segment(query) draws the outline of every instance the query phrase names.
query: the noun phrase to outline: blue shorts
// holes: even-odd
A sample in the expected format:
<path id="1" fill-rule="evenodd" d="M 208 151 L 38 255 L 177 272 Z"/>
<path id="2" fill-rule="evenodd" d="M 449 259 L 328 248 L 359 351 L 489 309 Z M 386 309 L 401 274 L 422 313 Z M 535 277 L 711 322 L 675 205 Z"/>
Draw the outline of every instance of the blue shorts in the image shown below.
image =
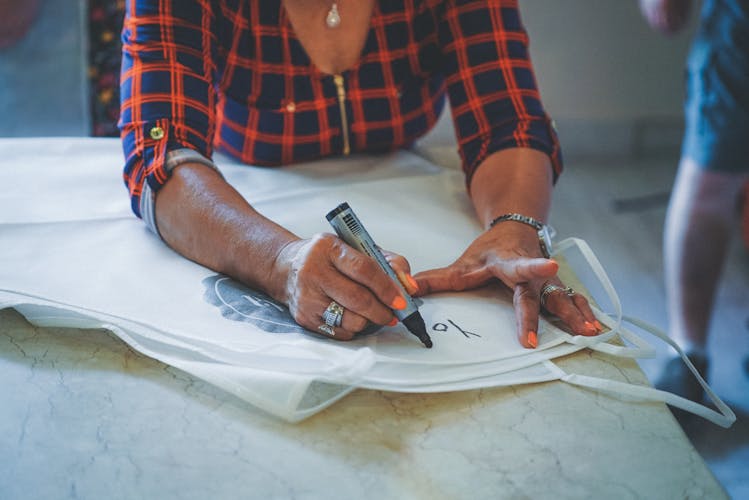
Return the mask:
<path id="1" fill-rule="evenodd" d="M 687 63 L 687 84 L 685 108 L 686 127 L 682 155 L 691 158 L 704 169 L 732 173 L 749 172 L 749 2 L 742 0 L 704 0 L 703 5 L 701 23 L 693 43 Z"/>

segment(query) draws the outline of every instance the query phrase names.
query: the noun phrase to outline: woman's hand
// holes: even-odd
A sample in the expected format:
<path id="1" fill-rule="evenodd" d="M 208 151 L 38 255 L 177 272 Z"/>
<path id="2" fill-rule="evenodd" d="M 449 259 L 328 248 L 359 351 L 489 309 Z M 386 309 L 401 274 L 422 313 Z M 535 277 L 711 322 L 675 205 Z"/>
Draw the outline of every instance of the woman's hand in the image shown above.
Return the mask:
<path id="1" fill-rule="evenodd" d="M 553 260 L 542 257 L 537 234 L 534 228 L 518 222 L 508 221 L 496 225 L 479 236 L 457 260 L 447 267 L 425 271 L 414 275 L 418 285 L 419 295 L 444 291 L 458 291 L 476 288 L 498 279 L 513 291 L 513 300 L 515 309 L 518 339 L 523 346 L 533 348 L 537 347 L 537 337 L 539 314 L 541 307 L 541 290 L 547 283 L 564 287 L 556 276 L 558 264 Z M 545 305 L 546 309 L 563 320 L 575 334 L 595 335 L 602 331 L 585 298 L 578 294 L 569 295 L 561 291 L 549 293 Z"/>
<path id="2" fill-rule="evenodd" d="M 371 323 L 382 325 L 394 325 L 397 319 L 391 310 L 406 308 L 406 302 L 399 289 L 373 259 L 354 249 L 332 234 L 322 233 L 312 238 L 291 242 L 282 249 L 276 262 L 276 276 L 285 276 L 282 295 L 279 299 L 287 305 L 295 321 L 309 330 L 323 333 L 327 330 L 333 332 L 332 337 L 339 340 L 348 340 Z M 341 326 L 331 329 L 319 329 L 325 322 L 322 316 L 332 300 L 344 307 Z M 408 270 L 408 265 L 402 257 L 388 254 L 389 258 L 398 260 L 399 268 Z"/>
<path id="3" fill-rule="evenodd" d="M 188 258 L 264 292 L 288 306 L 293 318 L 304 328 L 342 340 L 349 340 L 371 322 L 380 325 L 393 324 L 396 320 L 391 309 L 405 309 L 406 302 L 399 289 L 373 259 L 353 249 L 332 234 L 320 234 L 310 239 L 302 239 L 255 211 L 244 198 L 213 170 L 203 165 L 187 163 L 176 167 L 169 182 L 159 191 L 156 203 L 156 218 L 161 235 L 170 246 Z M 328 327 L 322 316 L 333 300 L 344 307 L 341 326 Z M 408 269 L 408 263 L 401 257 L 388 254 L 393 258 L 397 258 L 402 269 Z"/>
<path id="4" fill-rule="evenodd" d="M 537 333 L 542 291 L 546 285 L 557 285 L 561 287 L 546 296 L 545 309 L 562 319 L 575 334 L 594 335 L 601 330 L 586 300 L 581 295 L 564 293 L 564 288 L 556 275 L 559 266 L 555 261 L 543 258 L 536 229 L 524 223 L 508 220 L 496 224 L 476 238 L 462 255 L 453 263 L 445 268 L 429 270 L 416 275 L 420 294 L 442 291 L 458 291 L 478 287 L 498 279 L 513 291 L 518 339 L 524 347 L 534 347 L 538 345 Z M 552 170 L 549 156 L 541 152 L 526 148 L 508 148 L 489 155 L 474 172 L 470 185 L 471 198 L 480 221 L 485 226 L 502 214 L 517 213 L 544 221 L 550 206 L 552 183 Z"/>

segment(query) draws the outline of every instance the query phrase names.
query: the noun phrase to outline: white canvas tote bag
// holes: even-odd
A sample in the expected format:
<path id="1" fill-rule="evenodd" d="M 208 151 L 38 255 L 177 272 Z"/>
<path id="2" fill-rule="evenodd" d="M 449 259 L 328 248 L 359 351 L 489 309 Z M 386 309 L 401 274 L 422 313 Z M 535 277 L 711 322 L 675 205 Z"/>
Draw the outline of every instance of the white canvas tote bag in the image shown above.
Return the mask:
<path id="1" fill-rule="evenodd" d="M 449 391 L 556 380 L 646 400 L 666 401 L 726 426 L 736 417 L 715 397 L 719 412 L 653 389 L 565 373 L 549 360 L 587 347 L 628 358 L 654 354 L 633 332 L 621 328 L 622 315 L 613 288 L 586 244 L 572 240 L 559 246 L 562 252 L 578 248 L 606 291 L 613 315 L 598 314 L 611 331 L 596 338 L 572 337 L 545 320 L 541 322 L 539 348 L 526 350 L 516 341 L 514 313 L 507 292 L 497 285 L 462 293 L 439 294 L 422 299 L 420 308 L 435 346 L 427 350 L 399 324 L 345 343 L 323 338 L 296 325 L 285 308 L 265 295 L 176 255 L 130 213 L 126 193 L 119 180 L 120 159 L 112 141 L 81 140 L 72 142 L 47 141 L 41 149 L 29 141 L 3 141 L 0 145 L 0 182 L 10 187 L 0 200 L 0 307 L 14 307 L 35 325 L 109 329 L 137 350 L 212 383 L 281 418 L 296 422 L 325 408 L 358 387 L 407 392 Z M 407 256 L 415 271 L 449 264 L 481 230 L 474 217 L 460 173 L 440 168 L 408 151 L 382 157 L 357 157 L 278 169 L 251 168 L 218 158 L 224 176 L 262 213 L 303 237 L 331 229 L 324 214 L 344 200 L 350 203 L 380 246 Z M 618 344 L 623 337 L 630 345 Z"/>

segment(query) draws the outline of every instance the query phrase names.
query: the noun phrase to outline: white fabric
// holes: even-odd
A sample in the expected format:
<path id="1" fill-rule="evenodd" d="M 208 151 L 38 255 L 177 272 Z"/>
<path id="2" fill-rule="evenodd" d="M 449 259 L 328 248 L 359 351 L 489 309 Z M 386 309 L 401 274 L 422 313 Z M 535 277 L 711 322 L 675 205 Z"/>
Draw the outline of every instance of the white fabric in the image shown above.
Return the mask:
<path id="1" fill-rule="evenodd" d="M 621 330 L 622 313 L 613 288 L 587 245 L 573 240 L 559 244 L 560 250 L 579 249 L 614 304 L 614 316 L 598 315 L 613 330 L 597 338 L 573 337 L 542 320 L 538 349 L 526 350 L 517 343 L 511 298 L 499 285 L 464 293 L 439 294 L 423 299 L 420 308 L 435 346 L 427 350 L 400 325 L 342 344 L 305 331 L 291 320 L 287 310 L 268 298 L 175 254 L 131 214 L 120 176 L 121 161 L 116 143 L 105 140 L 0 141 L 0 184 L 6 187 L 0 198 L 0 307 L 14 307 L 35 325 L 109 329 L 138 351 L 206 380 L 286 420 L 298 421 L 326 407 L 358 387 L 407 392 L 450 391 L 561 379 L 578 385 L 622 392 L 618 386 L 565 374 L 548 360 L 589 347 L 612 354 L 632 357 L 653 354 L 634 334 Z M 331 231 L 324 214 L 344 200 L 350 203 L 380 246 L 407 256 L 415 271 L 449 264 L 481 230 L 467 198 L 461 172 L 442 169 L 414 154 L 403 152 L 383 157 L 353 157 L 281 169 L 246 167 L 218 157 L 223 174 L 258 210 L 303 237 Z M 619 332 L 637 343 L 633 348 L 607 342 Z M 720 425 L 730 424 L 727 414 Z"/>

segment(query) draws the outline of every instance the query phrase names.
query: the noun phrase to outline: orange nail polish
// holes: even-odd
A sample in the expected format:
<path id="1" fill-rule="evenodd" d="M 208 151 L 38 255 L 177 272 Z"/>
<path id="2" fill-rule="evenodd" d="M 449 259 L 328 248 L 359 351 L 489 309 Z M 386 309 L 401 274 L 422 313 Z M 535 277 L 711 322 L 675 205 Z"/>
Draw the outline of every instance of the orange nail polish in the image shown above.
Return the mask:
<path id="1" fill-rule="evenodd" d="M 388 326 L 392 327 L 397 325 L 398 321 L 398 319 L 394 317 L 387 325 Z"/>
<path id="2" fill-rule="evenodd" d="M 532 331 L 528 331 L 528 338 L 527 336 L 528 343 L 531 347 L 536 348 L 538 344 L 537 336 L 536 332 Z"/>
<path id="3" fill-rule="evenodd" d="M 419 286 L 416 280 L 410 274 L 406 274 L 406 277 L 413 291 L 409 293 L 414 293 L 418 291 L 419 290 Z"/>
<path id="4" fill-rule="evenodd" d="M 411 275 L 407 273 L 402 271 L 398 271 L 397 276 L 399 281 L 409 294 L 414 294 L 418 289 L 418 285 Z"/>
<path id="5" fill-rule="evenodd" d="M 405 309 L 407 307 L 407 303 L 405 299 L 401 296 L 399 294 L 393 301 L 390 305 L 391 309 L 401 310 Z"/>
<path id="6" fill-rule="evenodd" d="M 599 330 L 598 330 L 594 324 L 588 321 L 585 321 L 584 324 L 588 333 L 594 333 L 592 334 L 598 333 Z"/>
<path id="7" fill-rule="evenodd" d="M 603 327 L 601 323 L 597 320 L 596 321 L 595 319 L 594 324 L 600 333 L 601 332 L 603 331 Z"/>

